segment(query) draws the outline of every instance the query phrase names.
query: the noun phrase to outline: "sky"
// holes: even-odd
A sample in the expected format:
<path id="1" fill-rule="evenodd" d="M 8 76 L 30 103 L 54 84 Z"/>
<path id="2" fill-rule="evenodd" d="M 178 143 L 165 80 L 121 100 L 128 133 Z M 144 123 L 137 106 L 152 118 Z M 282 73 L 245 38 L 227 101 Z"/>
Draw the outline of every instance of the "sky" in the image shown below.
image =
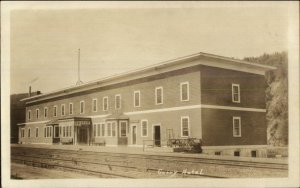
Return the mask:
<path id="1" fill-rule="evenodd" d="M 230 57 L 240 58 L 284 51 L 288 50 L 288 8 L 278 6 L 262 7 L 258 6 L 236 7 L 208 7 L 166 8 L 129 8 L 121 9 L 113 8 L 71 9 L 31 9 L 15 10 L 11 12 L 10 30 L 11 34 L 10 68 L 11 82 L 11 93 L 21 93 L 28 92 L 28 88 L 31 84 L 33 91 L 39 90 L 43 93 L 75 85 L 77 80 L 77 71 L 78 49 L 81 49 L 81 81 L 86 82 L 135 69 L 199 52 L 203 52 Z"/>

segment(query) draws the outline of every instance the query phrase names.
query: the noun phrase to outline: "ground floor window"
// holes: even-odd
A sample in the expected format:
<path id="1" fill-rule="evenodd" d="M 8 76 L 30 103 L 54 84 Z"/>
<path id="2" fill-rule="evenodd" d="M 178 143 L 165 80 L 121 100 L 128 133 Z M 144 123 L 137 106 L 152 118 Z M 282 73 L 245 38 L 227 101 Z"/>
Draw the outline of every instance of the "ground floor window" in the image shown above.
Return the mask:
<path id="1" fill-rule="evenodd" d="M 36 128 L 36 132 L 34 133 L 36 133 L 36 137 L 40 136 L 39 135 L 39 128 Z"/>
<path id="2" fill-rule="evenodd" d="M 233 137 L 241 137 L 241 117 L 233 117 Z"/>
<path id="3" fill-rule="evenodd" d="M 62 126 L 62 137 L 72 137 L 72 126 L 71 125 L 69 126 Z"/>
<path id="4" fill-rule="evenodd" d="M 25 136 L 25 129 L 23 127 L 21 130 L 21 138 L 24 138 Z"/>
<path id="5" fill-rule="evenodd" d="M 96 137 L 96 126 L 98 125 L 94 124 L 93 127 L 93 136 Z"/>
<path id="6" fill-rule="evenodd" d="M 183 117 L 181 117 L 181 136 L 184 137 L 188 137 L 190 136 L 189 127 L 190 126 L 189 123 L 189 117 L 185 116 Z"/>
<path id="7" fill-rule="evenodd" d="M 112 122 L 112 136 L 115 137 L 116 135 L 116 122 Z"/>
<path id="8" fill-rule="evenodd" d="M 100 129 L 100 124 L 97 124 L 97 136 L 100 136 L 101 128 Z"/>
<path id="9" fill-rule="evenodd" d="M 105 136 L 105 124 L 104 123 L 102 124 L 101 125 L 102 136 Z"/>
<path id="10" fill-rule="evenodd" d="M 51 126 L 47 126 L 46 128 L 45 126 L 44 132 L 44 136 L 48 138 L 52 137 L 52 127 Z"/>
<path id="11" fill-rule="evenodd" d="M 29 127 L 28 132 L 28 137 L 31 137 L 31 129 Z"/>
<path id="12" fill-rule="evenodd" d="M 121 121 L 120 124 L 120 136 L 122 137 L 126 137 L 127 135 L 127 122 L 125 121 Z"/>
<path id="13" fill-rule="evenodd" d="M 142 134 L 140 134 L 144 137 L 147 137 L 148 135 L 148 121 L 146 120 L 142 120 L 141 123 Z"/>

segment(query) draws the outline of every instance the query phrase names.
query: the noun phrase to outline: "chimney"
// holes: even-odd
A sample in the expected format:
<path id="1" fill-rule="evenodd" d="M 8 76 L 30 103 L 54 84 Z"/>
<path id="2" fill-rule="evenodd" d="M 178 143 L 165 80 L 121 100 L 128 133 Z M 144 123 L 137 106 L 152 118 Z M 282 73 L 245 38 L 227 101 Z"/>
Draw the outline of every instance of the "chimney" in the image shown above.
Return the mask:
<path id="1" fill-rule="evenodd" d="M 31 86 L 29 86 L 29 97 L 31 97 Z"/>

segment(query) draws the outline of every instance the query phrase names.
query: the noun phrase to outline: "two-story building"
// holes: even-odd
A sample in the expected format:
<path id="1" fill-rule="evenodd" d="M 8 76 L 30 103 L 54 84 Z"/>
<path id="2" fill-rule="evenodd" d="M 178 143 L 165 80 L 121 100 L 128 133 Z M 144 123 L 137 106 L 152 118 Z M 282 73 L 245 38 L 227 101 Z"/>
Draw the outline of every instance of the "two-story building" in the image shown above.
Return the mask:
<path id="1" fill-rule="evenodd" d="M 227 152 L 223 149 L 234 148 L 229 151 L 237 155 L 241 148 L 258 148 L 267 145 L 265 92 L 266 86 L 264 73 L 275 68 L 269 66 L 251 63 L 230 58 L 204 53 L 199 53 L 176 59 L 133 71 L 129 72 L 39 95 L 23 99 L 26 103 L 26 122 L 19 124 L 19 143 L 43 143 L 86 144 L 90 145 L 101 144 L 108 146 L 126 145 L 131 146 L 142 146 L 146 141 L 153 141 L 156 146 L 165 145 L 169 138 L 202 138 L 205 151 Z"/>

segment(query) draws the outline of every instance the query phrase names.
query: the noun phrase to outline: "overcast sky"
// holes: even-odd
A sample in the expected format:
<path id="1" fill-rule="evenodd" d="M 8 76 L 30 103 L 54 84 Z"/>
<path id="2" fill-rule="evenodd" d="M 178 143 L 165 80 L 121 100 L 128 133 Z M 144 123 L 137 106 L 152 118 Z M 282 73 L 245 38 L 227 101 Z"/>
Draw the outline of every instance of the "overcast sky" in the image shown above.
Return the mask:
<path id="1" fill-rule="evenodd" d="M 288 12 L 286 8 L 273 7 L 263 8 L 252 6 L 251 7 L 219 8 L 206 8 L 122 9 L 96 9 L 74 10 L 21 10 L 13 11 L 11 15 L 11 93 L 28 92 L 28 87 L 32 84 L 32 89 L 46 92 L 75 85 L 77 78 L 77 50 L 81 48 L 81 78 L 85 82 L 126 71 L 199 52 L 204 52 L 231 57 L 240 58 L 247 56 L 258 56 L 264 53 L 287 51 Z"/>

